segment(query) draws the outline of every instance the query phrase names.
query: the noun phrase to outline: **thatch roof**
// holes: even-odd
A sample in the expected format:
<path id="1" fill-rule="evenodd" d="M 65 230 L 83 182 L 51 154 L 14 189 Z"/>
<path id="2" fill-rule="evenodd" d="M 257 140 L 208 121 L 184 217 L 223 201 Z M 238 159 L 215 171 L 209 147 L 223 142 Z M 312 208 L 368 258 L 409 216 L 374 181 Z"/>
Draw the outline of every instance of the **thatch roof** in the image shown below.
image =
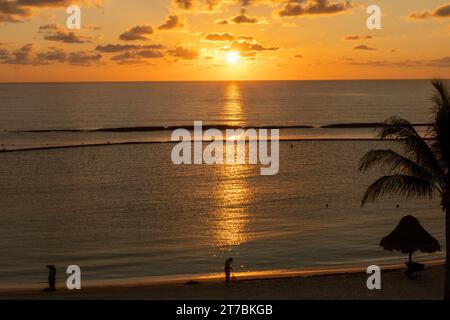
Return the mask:
<path id="1" fill-rule="evenodd" d="M 438 241 L 426 231 L 415 217 L 409 215 L 402 218 L 397 227 L 387 236 L 380 241 L 380 246 L 389 251 L 397 250 L 406 254 L 413 253 L 419 250 L 425 253 L 432 253 L 440 250 L 440 245 Z"/>

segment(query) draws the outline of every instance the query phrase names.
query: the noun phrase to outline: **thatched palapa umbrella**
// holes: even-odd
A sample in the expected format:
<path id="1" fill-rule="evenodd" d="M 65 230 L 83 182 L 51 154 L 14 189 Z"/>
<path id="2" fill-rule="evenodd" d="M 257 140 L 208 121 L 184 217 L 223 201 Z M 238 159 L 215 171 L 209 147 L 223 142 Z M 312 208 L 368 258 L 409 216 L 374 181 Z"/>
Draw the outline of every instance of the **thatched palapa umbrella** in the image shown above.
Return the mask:
<path id="1" fill-rule="evenodd" d="M 409 263 L 412 263 L 412 254 L 416 251 L 420 251 L 426 253 L 433 253 L 440 250 L 440 245 L 438 241 L 426 231 L 415 217 L 409 215 L 404 217 L 403 217 L 395 229 L 387 236 L 382 239 L 380 243 L 380 246 L 389 251 L 398 250 L 405 254 L 409 254 Z"/>

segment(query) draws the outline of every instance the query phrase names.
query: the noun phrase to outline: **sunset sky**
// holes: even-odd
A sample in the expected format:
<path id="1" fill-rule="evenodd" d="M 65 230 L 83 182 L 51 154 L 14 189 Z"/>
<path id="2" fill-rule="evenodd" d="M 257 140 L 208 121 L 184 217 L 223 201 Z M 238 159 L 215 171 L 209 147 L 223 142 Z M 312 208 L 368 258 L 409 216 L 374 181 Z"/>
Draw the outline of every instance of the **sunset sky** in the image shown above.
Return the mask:
<path id="1" fill-rule="evenodd" d="M 0 0 L 0 82 L 69 81 L 137 81 L 170 80 L 240 80 L 307 79 L 373 79 L 450 77 L 450 3 L 442 0 L 389 0 L 355 1 L 327 0 L 88 0 L 81 1 L 52 0 Z M 79 4 L 82 15 L 82 29 L 73 31 L 66 28 L 66 8 L 71 4 Z M 367 17 L 366 8 L 372 4 L 380 5 L 382 12 L 382 30 L 369 30 L 366 25 Z"/>

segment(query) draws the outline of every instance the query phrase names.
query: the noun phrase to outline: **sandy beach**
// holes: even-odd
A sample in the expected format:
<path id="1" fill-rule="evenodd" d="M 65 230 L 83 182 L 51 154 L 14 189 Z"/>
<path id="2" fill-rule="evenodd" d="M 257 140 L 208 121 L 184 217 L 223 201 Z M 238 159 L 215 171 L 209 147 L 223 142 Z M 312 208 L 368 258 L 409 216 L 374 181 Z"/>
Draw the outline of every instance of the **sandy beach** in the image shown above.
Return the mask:
<path id="1" fill-rule="evenodd" d="M 200 280 L 189 283 L 176 281 L 167 283 L 140 284 L 136 283 L 86 286 L 81 291 L 72 291 L 61 289 L 53 293 L 45 293 L 38 289 L 25 289 L 0 292 L 0 299 L 77 300 L 102 300 L 106 299 L 135 300 L 259 300 L 385 300 L 431 300 L 442 299 L 443 295 L 444 271 L 443 265 L 429 264 L 424 272 L 415 280 L 411 280 L 406 277 L 402 268 L 398 265 L 382 268 L 382 289 L 371 291 L 367 289 L 366 282 L 368 275 L 361 269 L 343 269 L 339 271 L 318 275 L 311 273 L 304 275 L 281 276 L 272 275 L 238 280 L 228 285 L 218 279 Z"/>

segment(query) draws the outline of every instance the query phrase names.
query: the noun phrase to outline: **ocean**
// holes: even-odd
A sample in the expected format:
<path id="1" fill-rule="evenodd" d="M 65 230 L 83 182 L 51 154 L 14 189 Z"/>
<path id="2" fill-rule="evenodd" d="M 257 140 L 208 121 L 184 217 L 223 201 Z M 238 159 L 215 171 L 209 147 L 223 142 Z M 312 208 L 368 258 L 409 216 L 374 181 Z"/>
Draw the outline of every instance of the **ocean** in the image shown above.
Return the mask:
<path id="1" fill-rule="evenodd" d="M 367 265 L 390 262 L 402 262 L 406 257 L 398 253 L 387 252 L 378 246 L 381 238 L 391 232 L 403 216 L 412 214 L 444 245 L 444 216 L 437 200 L 405 200 L 389 198 L 361 207 L 360 203 L 365 189 L 380 173 L 363 174 L 357 171 L 359 159 L 368 151 L 375 148 L 396 148 L 390 142 L 374 140 L 374 131 L 370 124 L 378 123 L 393 115 L 405 117 L 424 131 L 431 115 L 430 81 L 330 81 L 98 83 L 26 84 L 0 84 L 0 150 L 12 152 L 0 152 L 0 286 L 34 284 L 47 281 L 46 265 L 55 264 L 63 278 L 66 266 L 74 264 L 81 267 L 83 280 L 126 279 L 151 277 L 213 274 L 222 272 L 225 258 L 234 257 L 236 273 L 332 267 L 351 264 Z M 170 141 L 171 129 L 192 126 L 195 120 L 212 127 L 281 128 L 280 171 L 276 176 L 261 176 L 258 165 L 173 165 L 170 156 L 173 145 Z M 443 253 L 429 255 L 416 254 L 421 259 L 440 259 Z"/>

